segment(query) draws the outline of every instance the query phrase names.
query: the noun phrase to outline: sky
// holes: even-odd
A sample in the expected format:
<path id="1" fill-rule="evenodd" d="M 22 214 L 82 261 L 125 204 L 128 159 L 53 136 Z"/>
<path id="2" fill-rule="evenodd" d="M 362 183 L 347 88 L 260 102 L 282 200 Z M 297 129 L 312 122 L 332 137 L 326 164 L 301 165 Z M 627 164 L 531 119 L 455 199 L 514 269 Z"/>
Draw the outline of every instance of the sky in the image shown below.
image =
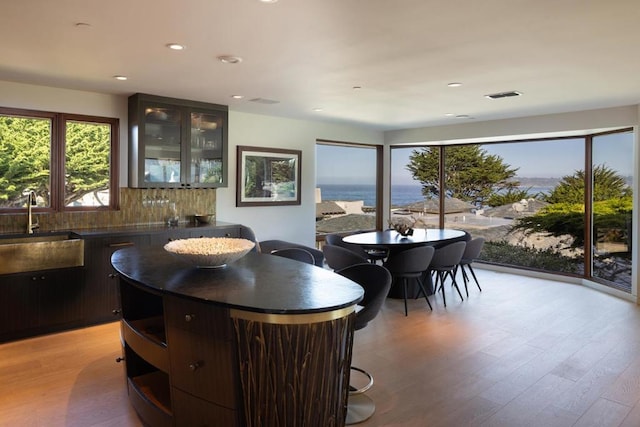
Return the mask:
<path id="1" fill-rule="evenodd" d="M 575 171 L 584 169 L 584 139 L 573 139 L 514 143 L 486 144 L 482 146 L 488 153 L 499 155 L 507 164 L 518 168 L 517 177 L 560 178 L 567 175 L 572 175 Z M 317 145 L 317 180 L 319 184 L 365 183 L 369 184 L 375 181 L 375 150 L 339 146 Z M 596 164 L 605 164 L 624 176 L 633 175 L 633 134 L 612 134 L 594 138 L 593 159 Z M 395 148 L 391 150 L 392 184 L 397 185 L 417 184 L 406 169 L 409 157 L 414 148 Z"/>

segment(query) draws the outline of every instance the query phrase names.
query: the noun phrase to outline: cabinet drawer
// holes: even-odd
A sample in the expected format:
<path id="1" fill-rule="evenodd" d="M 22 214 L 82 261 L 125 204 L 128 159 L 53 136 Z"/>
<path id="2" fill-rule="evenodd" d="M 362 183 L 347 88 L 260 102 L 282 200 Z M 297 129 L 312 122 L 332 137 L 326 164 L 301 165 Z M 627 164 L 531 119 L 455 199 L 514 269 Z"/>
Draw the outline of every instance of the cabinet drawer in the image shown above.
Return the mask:
<path id="1" fill-rule="evenodd" d="M 231 322 L 226 309 L 178 298 L 167 297 L 165 305 L 165 313 L 167 320 L 167 344 L 169 349 L 172 380 L 172 386 L 209 401 L 228 408 L 235 408 L 238 394 L 235 390 L 237 366 L 233 342 L 231 340 Z"/>
<path id="2" fill-rule="evenodd" d="M 216 427 L 223 426 L 232 426 L 241 425 L 238 420 L 238 411 L 216 405 L 212 403 L 198 398 L 173 387 L 172 392 L 174 418 L 180 421 L 181 425 L 188 426 Z"/>

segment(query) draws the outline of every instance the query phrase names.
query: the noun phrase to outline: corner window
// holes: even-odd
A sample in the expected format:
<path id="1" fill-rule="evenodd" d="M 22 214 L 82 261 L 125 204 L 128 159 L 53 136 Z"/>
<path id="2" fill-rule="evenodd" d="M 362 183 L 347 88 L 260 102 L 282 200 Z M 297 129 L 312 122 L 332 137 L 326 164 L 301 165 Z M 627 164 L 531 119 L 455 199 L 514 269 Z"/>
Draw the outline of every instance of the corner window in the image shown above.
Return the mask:
<path id="1" fill-rule="evenodd" d="M 115 209 L 117 205 L 117 175 L 118 119 L 0 108 L 0 211 L 8 212 L 26 207 L 28 193 L 33 190 L 36 194 L 37 209 L 54 211 Z"/>

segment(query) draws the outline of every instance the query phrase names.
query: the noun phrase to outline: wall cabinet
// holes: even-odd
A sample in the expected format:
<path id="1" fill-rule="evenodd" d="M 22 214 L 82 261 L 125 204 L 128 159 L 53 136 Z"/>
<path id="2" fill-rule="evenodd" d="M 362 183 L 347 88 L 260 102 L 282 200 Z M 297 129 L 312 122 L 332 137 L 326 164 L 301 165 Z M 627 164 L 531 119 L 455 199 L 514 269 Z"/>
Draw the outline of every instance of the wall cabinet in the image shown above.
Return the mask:
<path id="1" fill-rule="evenodd" d="M 227 133 L 228 107 L 221 105 L 154 96 L 145 94 L 134 94 L 129 99 L 129 186 L 139 188 L 214 188 L 227 186 L 228 137 Z"/>

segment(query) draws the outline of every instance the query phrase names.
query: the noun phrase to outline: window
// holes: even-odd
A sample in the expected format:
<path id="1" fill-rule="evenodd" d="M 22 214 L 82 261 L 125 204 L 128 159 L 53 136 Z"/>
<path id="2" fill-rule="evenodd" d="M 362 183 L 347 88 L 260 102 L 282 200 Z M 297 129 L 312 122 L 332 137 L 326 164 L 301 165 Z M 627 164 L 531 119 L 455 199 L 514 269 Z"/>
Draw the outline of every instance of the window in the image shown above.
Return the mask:
<path id="1" fill-rule="evenodd" d="M 0 210 L 5 212 L 26 207 L 27 194 L 34 190 L 38 209 L 52 211 L 77 210 L 115 209 L 118 203 L 117 164 L 118 130 L 119 123 L 117 119 L 0 108 Z"/>
<path id="2" fill-rule="evenodd" d="M 478 144 L 399 147 L 391 149 L 391 217 L 411 215 L 417 227 L 445 227 L 465 230 L 474 237 L 482 236 L 487 239 L 480 258 L 487 262 L 586 278 L 626 292 L 632 292 L 631 243 L 632 230 L 634 135 L 628 128 L 620 131 L 576 137 Z M 441 191 L 444 196 L 444 208 L 439 203 Z M 444 174 L 440 170 L 440 164 L 444 164 Z"/>
<path id="3" fill-rule="evenodd" d="M 379 214 L 381 207 L 381 168 L 382 146 L 319 142 L 316 146 L 316 230 L 317 236 L 331 233 L 345 233 L 363 230 L 373 230 L 381 227 Z"/>

